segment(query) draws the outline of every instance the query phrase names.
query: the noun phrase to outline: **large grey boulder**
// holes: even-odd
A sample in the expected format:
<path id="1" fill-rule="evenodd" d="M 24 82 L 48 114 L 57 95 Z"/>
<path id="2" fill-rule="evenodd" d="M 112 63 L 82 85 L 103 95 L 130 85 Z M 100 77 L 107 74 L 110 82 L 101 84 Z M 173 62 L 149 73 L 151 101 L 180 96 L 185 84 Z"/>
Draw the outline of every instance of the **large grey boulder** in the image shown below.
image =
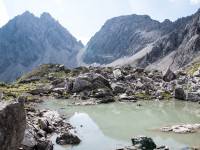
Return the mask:
<path id="1" fill-rule="evenodd" d="M 24 137 L 25 130 L 26 124 L 26 116 L 24 108 L 24 97 L 20 97 L 19 100 L 20 101 L 11 100 L 4 102 L 0 102 L 0 149 L 3 150 L 17 150 L 21 143 Z"/>
<path id="2" fill-rule="evenodd" d="M 163 78 L 164 81 L 169 82 L 175 79 L 176 79 L 176 74 L 175 76 L 174 71 L 173 73 L 169 67 L 168 69 L 164 75 Z"/>
<path id="3" fill-rule="evenodd" d="M 91 89 L 93 86 L 93 84 L 89 81 L 90 79 L 84 76 L 85 77 L 80 76 L 77 78 L 76 79 L 74 82 L 72 92 L 79 92 L 83 91 L 87 89 Z"/>
<path id="4" fill-rule="evenodd" d="M 114 94 L 123 93 L 127 90 L 126 89 L 123 85 L 123 84 L 112 83 L 111 86 L 112 90 Z"/>

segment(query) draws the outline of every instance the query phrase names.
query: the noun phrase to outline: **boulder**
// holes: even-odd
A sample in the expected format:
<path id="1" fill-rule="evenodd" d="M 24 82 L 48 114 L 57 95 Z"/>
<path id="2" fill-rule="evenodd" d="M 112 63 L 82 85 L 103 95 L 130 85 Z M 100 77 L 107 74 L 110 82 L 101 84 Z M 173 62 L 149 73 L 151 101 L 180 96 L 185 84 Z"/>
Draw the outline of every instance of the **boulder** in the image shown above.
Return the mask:
<path id="1" fill-rule="evenodd" d="M 190 101 L 197 102 L 200 100 L 200 93 L 198 92 L 187 92 L 186 95 L 186 100 Z"/>
<path id="2" fill-rule="evenodd" d="M 176 88 L 174 94 L 175 94 L 175 98 L 181 100 L 186 100 L 186 95 L 185 91 L 181 88 Z"/>
<path id="3" fill-rule="evenodd" d="M 150 137 L 140 136 L 139 137 L 135 137 L 131 139 L 132 141 L 133 146 L 134 146 L 139 149 L 145 149 L 152 150 L 156 148 L 156 144 L 154 142 Z"/>
<path id="4" fill-rule="evenodd" d="M 113 69 L 113 74 L 115 79 L 120 80 L 124 78 L 122 73 L 120 69 L 115 69 L 114 71 Z"/>
<path id="5" fill-rule="evenodd" d="M 114 94 L 123 93 L 127 90 L 126 89 L 123 85 L 114 83 L 112 83 L 111 86 L 112 90 Z"/>
<path id="6" fill-rule="evenodd" d="M 24 108 L 24 100 L 23 96 L 19 98 L 19 101 L 10 100 L 5 102 L 0 102 L 0 149 L 3 150 L 17 150 L 21 143 L 24 137 L 25 130 L 26 126 L 26 116 Z"/>
<path id="7" fill-rule="evenodd" d="M 79 92 L 83 91 L 87 89 L 91 89 L 93 86 L 93 85 L 89 80 L 88 78 L 82 77 L 81 76 L 77 78 L 76 79 L 73 84 L 73 87 L 72 92 Z"/>
<path id="8" fill-rule="evenodd" d="M 51 141 L 43 139 L 41 139 L 37 141 L 37 146 L 36 144 L 35 150 L 53 150 L 53 145 Z"/>
<path id="9" fill-rule="evenodd" d="M 68 132 L 61 134 L 60 136 L 56 138 L 56 143 L 61 145 L 72 144 L 79 144 L 81 140 L 75 135 L 72 134 Z"/>
<path id="10" fill-rule="evenodd" d="M 92 82 L 97 81 L 101 81 L 103 84 L 108 86 L 109 85 L 109 81 L 104 77 L 100 74 L 96 74 L 95 73 L 94 78 Z"/>
<path id="11" fill-rule="evenodd" d="M 26 126 L 25 135 L 23 140 L 21 144 L 21 147 L 26 150 L 33 150 L 35 147 L 37 143 L 36 136 L 36 132 L 35 132 L 33 127 L 27 124 Z"/>
<path id="12" fill-rule="evenodd" d="M 175 74 L 173 74 L 175 73 L 171 71 L 169 67 L 168 69 L 164 75 L 163 78 L 164 81 L 169 82 L 177 78 Z"/>

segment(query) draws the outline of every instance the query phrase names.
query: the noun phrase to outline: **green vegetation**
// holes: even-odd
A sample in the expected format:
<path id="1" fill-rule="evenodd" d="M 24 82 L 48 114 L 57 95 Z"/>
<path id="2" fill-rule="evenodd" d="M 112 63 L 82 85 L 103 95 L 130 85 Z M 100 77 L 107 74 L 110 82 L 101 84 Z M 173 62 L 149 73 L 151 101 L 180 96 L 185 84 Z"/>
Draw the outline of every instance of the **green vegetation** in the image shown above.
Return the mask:
<path id="1" fill-rule="evenodd" d="M 187 65 L 188 66 L 190 67 L 186 67 L 185 72 L 188 74 L 192 74 L 196 71 L 197 71 L 200 66 L 200 57 L 196 59 Z"/>
<path id="2" fill-rule="evenodd" d="M 151 95 L 141 93 L 137 93 L 136 95 L 137 97 L 146 98 L 151 98 Z"/>
<path id="3" fill-rule="evenodd" d="M 167 92 L 162 92 L 162 97 L 165 98 L 173 98 L 173 95 L 171 94 L 165 93 Z"/>
<path id="4" fill-rule="evenodd" d="M 185 70 L 186 73 L 188 74 L 192 74 L 196 71 L 197 71 L 200 66 L 200 64 L 197 64 L 193 65 L 193 66 L 186 69 Z"/>
<path id="5" fill-rule="evenodd" d="M 94 89 L 93 91 L 92 89 L 93 94 L 94 94 L 98 92 L 98 89 Z"/>

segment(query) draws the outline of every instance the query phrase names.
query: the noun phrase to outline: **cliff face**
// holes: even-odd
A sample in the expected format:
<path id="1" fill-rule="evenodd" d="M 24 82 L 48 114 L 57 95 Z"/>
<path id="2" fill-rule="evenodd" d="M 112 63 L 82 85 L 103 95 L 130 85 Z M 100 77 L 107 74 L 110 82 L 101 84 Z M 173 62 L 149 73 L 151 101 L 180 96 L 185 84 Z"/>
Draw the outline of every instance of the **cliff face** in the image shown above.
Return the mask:
<path id="1" fill-rule="evenodd" d="M 195 58 L 199 56 L 199 48 L 200 43 L 199 39 L 200 23 L 200 10 L 192 16 L 181 18 L 174 22 L 167 20 L 161 23 L 157 21 L 153 20 L 148 16 L 141 16 L 137 15 L 123 16 L 114 18 L 107 21 L 100 31 L 95 34 L 88 43 L 85 52 L 82 57 L 83 61 L 87 64 L 97 63 L 102 65 L 103 64 L 114 66 L 115 65 L 120 65 L 133 64 L 137 66 L 147 67 L 153 69 L 165 69 L 169 66 L 172 66 L 172 69 L 177 69 L 182 67 L 191 61 Z"/>
<path id="2" fill-rule="evenodd" d="M 159 29 L 160 23 L 157 21 L 152 20 L 149 16 L 144 15 L 146 16 L 130 15 L 132 16 L 123 16 L 114 18 L 107 21 L 100 31 L 95 34 L 91 39 L 87 45 L 87 48 L 83 58 L 84 63 L 92 63 L 107 64 L 112 62 L 119 58 L 123 57 L 124 56 L 130 56 L 136 53 L 141 50 L 148 45 L 148 44 L 153 43 L 161 36 L 161 33 Z"/>
<path id="3" fill-rule="evenodd" d="M 196 58 L 200 56 L 200 11 L 197 12 L 197 13 L 191 16 L 184 18 L 179 19 L 172 24 L 170 28 L 171 28 L 171 32 L 170 32 L 164 37 L 154 44 L 154 46 L 151 52 L 147 55 L 143 57 L 138 60 L 138 65 L 141 66 L 146 67 L 150 69 L 158 69 L 162 70 L 167 68 L 169 66 L 174 70 L 178 69 L 184 66 L 192 61 Z"/>
<path id="4" fill-rule="evenodd" d="M 26 12 L 11 20 L 4 26 L 0 30 L 0 81 L 10 82 L 21 76 L 31 70 L 35 67 L 42 63 L 58 63 L 63 64 L 69 67 L 73 67 L 77 66 L 76 56 L 78 52 L 83 46 L 81 42 L 77 42 L 77 40 L 64 28 L 47 13 L 43 13 L 39 18 L 28 12 Z"/>

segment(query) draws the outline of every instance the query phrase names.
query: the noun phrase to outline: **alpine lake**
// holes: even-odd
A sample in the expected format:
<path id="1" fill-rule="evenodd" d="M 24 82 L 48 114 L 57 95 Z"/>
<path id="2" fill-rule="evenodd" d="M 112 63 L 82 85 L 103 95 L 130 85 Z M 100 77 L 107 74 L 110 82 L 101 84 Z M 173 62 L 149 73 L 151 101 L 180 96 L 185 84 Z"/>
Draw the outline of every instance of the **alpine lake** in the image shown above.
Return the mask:
<path id="1" fill-rule="evenodd" d="M 56 139 L 57 135 L 53 135 L 51 139 L 54 145 L 54 150 L 114 150 L 117 148 L 119 148 L 132 145 L 131 138 L 138 136 L 146 136 L 151 137 L 157 146 L 164 145 L 168 146 L 169 150 L 181 150 L 187 147 L 200 147 L 200 131 L 193 133 L 189 133 L 181 134 L 183 133 L 163 132 L 157 129 L 167 125 L 186 124 L 193 124 L 200 123 L 200 107 L 197 103 L 185 101 L 172 100 L 152 101 L 138 101 L 137 103 L 141 104 L 141 106 L 137 106 L 136 103 L 130 102 L 117 102 L 106 104 L 95 105 L 87 106 L 67 106 L 75 101 L 76 102 L 84 102 L 77 100 L 65 100 L 52 99 L 54 100 L 45 99 L 43 103 L 38 105 L 39 108 L 44 108 L 53 110 L 57 110 L 60 114 L 67 118 L 68 122 L 75 127 L 71 132 L 76 134 L 81 140 L 81 143 L 77 145 L 67 145 L 61 146 L 56 144 Z"/>

